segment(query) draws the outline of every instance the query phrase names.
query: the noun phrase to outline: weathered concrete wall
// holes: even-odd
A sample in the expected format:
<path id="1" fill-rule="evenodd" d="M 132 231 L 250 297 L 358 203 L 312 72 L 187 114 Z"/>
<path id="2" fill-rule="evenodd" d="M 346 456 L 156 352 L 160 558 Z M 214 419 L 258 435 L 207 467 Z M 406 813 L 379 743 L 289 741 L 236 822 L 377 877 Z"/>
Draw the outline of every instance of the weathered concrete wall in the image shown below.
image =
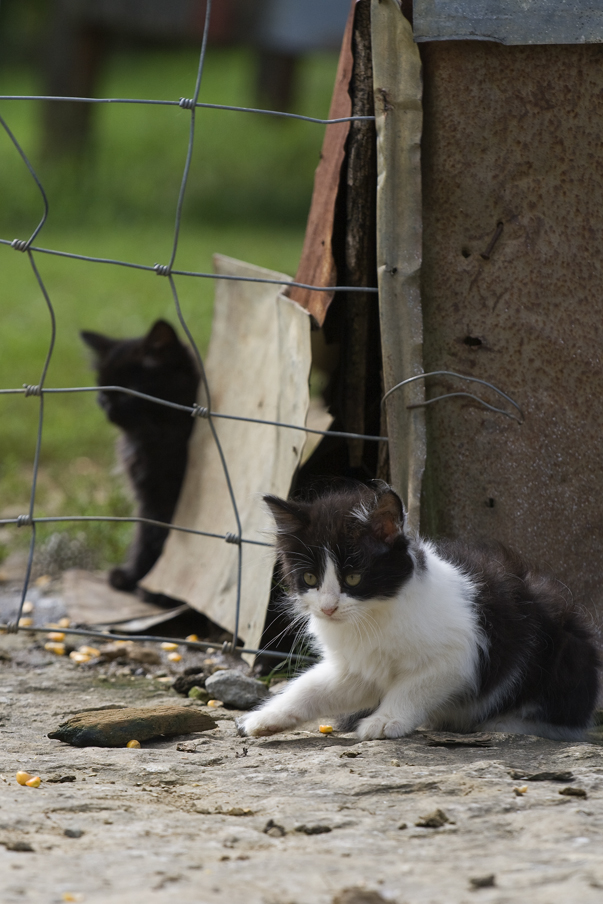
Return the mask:
<path id="1" fill-rule="evenodd" d="M 518 401 L 526 417 L 522 425 L 458 397 L 428 407 L 428 456 L 423 498 L 422 530 L 430 534 L 493 537 L 518 548 L 541 565 L 549 565 L 581 601 L 603 610 L 600 576 L 603 570 L 603 457 L 600 451 L 602 352 L 602 268 L 598 242 L 603 230 L 603 46 L 510 47 L 474 41 L 422 44 L 424 69 L 423 204 L 424 229 L 422 295 L 425 331 L 425 370 L 449 369 L 491 381 Z M 428 380 L 428 396 L 469 388 L 445 377 Z M 479 394 L 495 405 L 498 398 L 481 387 Z"/>

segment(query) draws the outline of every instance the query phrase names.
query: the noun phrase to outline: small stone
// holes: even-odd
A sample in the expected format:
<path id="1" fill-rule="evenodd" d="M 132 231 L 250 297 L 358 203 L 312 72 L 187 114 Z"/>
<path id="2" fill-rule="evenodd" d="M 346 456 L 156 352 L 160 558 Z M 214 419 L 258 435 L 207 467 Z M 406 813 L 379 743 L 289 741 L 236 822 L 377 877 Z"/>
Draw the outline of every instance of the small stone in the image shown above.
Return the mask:
<path id="1" fill-rule="evenodd" d="M 10 841 L 6 842 L 0 842 L 5 845 L 6 850 L 16 852 L 33 852 L 34 850 L 32 846 L 28 842 L 20 841 Z"/>
<path id="2" fill-rule="evenodd" d="M 333 899 L 333 904 L 385 904 L 386 899 L 376 891 L 366 889 L 357 887 L 353 887 L 344 890 L 338 894 Z"/>
<path id="3" fill-rule="evenodd" d="M 254 815 L 253 810 L 249 808 L 233 807 L 226 811 L 225 811 L 224 815 L 235 816 L 237 817 Z"/>
<path id="4" fill-rule="evenodd" d="M 579 798 L 587 799 L 587 793 L 584 789 L 577 787 L 570 786 L 560 789 L 558 793 L 561 795 Z"/>
<path id="5" fill-rule="evenodd" d="M 315 835 L 329 833 L 332 831 L 331 827 L 324 825 L 319 824 L 310 826 L 303 824 L 295 827 L 295 832 L 302 833 L 308 835 Z"/>
<path id="6" fill-rule="evenodd" d="M 209 699 L 209 693 L 203 687 L 193 686 L 188 692 L 188 697 L 195 700 L 199 701 L 201 703 L 207 703 Z"/>
<path id="7" fill-rule="evenodd" d="M 63 831 L 65 836 L 71 838 L 79 838 L 83 836 L 84 832 L 83 830 L 76 828 L 67 828 Z"/>
<path id="8" fill-rule="evenodd" d="M 359 751 L 348 750 L 350 751 L 344 751 L 344 752 L 340 754 L 340 758 L 355 758 L 362 755 Z"/>
<path id="9" fill-rule="evenodd" d="M 52 774 L 45 779 L 45 783 L 65 783 L 72 782 L 76 781 L 76 775 L 70 775 Z"/>
<path id="10" fill-rule="evenodd" d="M 206 679 L 205 686 L 210 695 L 220 700 L 228 707 L 243 710 L 249 710 L 264 702 L 270 695 L 268 690 L 262 682 L 244 675 L 240 671 L 232 669 L 230 670 L 220 670 Z"/>
<path id="11" fill-rule="evenodd" d="M 283 837 L 286 833 L 285 829 L 282 825 L 276 824 L 272 818 L 266 824 L 262 832 L 272 837 Z"/>
<path id="12" fill-rule="evenodd" d="M 408 826 L 406 822 L 402 822 L 398 827 L 398 830 L 403 830 L 407 829 Z"/>
<path id="13" fill-rule="evenodd" d="M 188 696 L 191 689 L 196 688 L 203 690 L 205 686 L 206 675 L 203 673 L 198 673 L 191 675 L 184 674 L 178 676 L 174 682 L 173 689 L 178 693 L 184 696 Z"/>
<path id="14" fill-rule="evenodd" d="M 449 818 L 442 809 L 437 809 L 423 817 L 420 817 L 415 823 L 416 827 L 433 828 L 439 828 L 451 822 Z"/>
<path id="15" fill-rule="evenodd" d="M 469 878 L 470 889 L 476 890 L 482 888 L 487 888 L 494 887 L 496 883 L 494 874 L 487 875 L 478 877 L 473 877 Z"/>

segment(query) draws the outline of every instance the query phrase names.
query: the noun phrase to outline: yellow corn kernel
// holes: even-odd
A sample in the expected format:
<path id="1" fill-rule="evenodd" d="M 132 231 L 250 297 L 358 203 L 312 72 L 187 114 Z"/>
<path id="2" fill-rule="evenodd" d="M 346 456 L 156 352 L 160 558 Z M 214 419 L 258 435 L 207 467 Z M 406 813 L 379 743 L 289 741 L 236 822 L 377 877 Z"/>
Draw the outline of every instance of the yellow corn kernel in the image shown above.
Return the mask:
<path id="1" fill-rule="evenodd" d="M 47 634 L 47 639 L 51 641 L 55 641 L 62 642 L 65 640 L 65 633 L 61 632 L 54 631 Z"/>
<path id="2" fill-rule="evenodd" d="M 185 639 L 190 642 L 198 642 L 199 640 L 198 636 L 195 634 L 189 634 Z"/>
<path id="3" fill-rule="evenodd" d="M 71 619 L 67 617 L 62 617 L 64 618 L 59 619 L 58 625 L 63 628 L 68 628 L 71 624 Z"/>
<path id="4" fill-rule="evenodd" d="M 78 652 L 85 655 L 89 657 L 96 657 L 100 656 L 100 650 L 90 646 L 84 645 L 78 648 Z"/>
<path id="5" fill-rule="evenodd" d="M 528 785 L 524 785 L 519 787 L 514 787 L 513 790 L 516 795 L 517 796 L 521 796 L 527 793 L 528 789 Z"/>
<path id="6" fill-rule="evenodd" d="M 167 659 L 173 662 L 178 662 L 182 660 L 182 656 L 180 653 L 176 652 L 172 652 L 168 654 Z"/>
<path id="7" fill-rule="evenodd" d="M 44 649 L 49 652 L 52 652 L 58 655 L 64 655 L 66 651 L 65 644 L 57 642 L 49 642 L 44 645 Z"/>
<path id="8" fill-rule="evenodd" d="M 18 771 L 16 774 L 16 781 L 21 785 L 25 785 L 27 781 L 28 781 L 34 777 L 25 771 Z"/>
<path id="9" fill-rule="evenodd" d="M 221 701 L 212 699 L 207 702 L 207 706 L 212 707 L 219 707 L 223 705 Z"/>
<path id="10" fill-rule="evenodd" d="M 33 624 L 33 620 L 30 616 L 25 616 L 20 618 L 18 623 L 19 627 L 31 627 Z"/>
<path id="11" fill-rule="evenodd" d="M 319 727 L 319 731 L 324 734 L 328 734 L 332 732 L 334 728 L 330 725 L 320 725 Z"/>
<path id="12" fill-rule="evenodd" d="M 178 644 L 170 642 L 165 642 L 161 643 L 161 648 L 165 651 L 170 651 L 168 652 L 176 651 L 178 648 Z"/>
<path id="13" fill-rule="evenodd" d="M 22 610 L 23 614 L 29 614 L 33 612 L 34 608 L 34 606 L 32 602 L 28 600 L 26 600 L 23 605 Z"/>
<path id="14" fill-rule="evenodd" d="M 29 787 L 39 787 L 41 783 L 41 778 L 39 776 L 31 777 L 31 778 L 25 782 L 25 785 Z"/>
<path id="15" fill-rule="evenodd" d="M 39 587 L 44 587 L 51 583 L 52 578 L 48 575 L 43 575 L 39 577 L 34 581 L 34 586 Z"/>
<path id="16" fill-rule="evenodd" d="M 85 663 L 90 661 L 91 657 L 85 654 L 78 651 L 73 651 L 69 653 L 69 658 L 75 662 L 80 664 Z"/>
<path id="17" fill-rule="evenodd" d="M 136 749 L 141 748 L 141 745 L 139 741 L 135 740 L 129 740 L 131 741 L 127 742 L 126 747 L 132 749 Z"/>
<path id="18" fill-rule="evenodd" d="M 169 683 L 173 683 L 174 679 L 170 676 L 162 676 L 156 678 L 157 681 L 165 684 Z"/>

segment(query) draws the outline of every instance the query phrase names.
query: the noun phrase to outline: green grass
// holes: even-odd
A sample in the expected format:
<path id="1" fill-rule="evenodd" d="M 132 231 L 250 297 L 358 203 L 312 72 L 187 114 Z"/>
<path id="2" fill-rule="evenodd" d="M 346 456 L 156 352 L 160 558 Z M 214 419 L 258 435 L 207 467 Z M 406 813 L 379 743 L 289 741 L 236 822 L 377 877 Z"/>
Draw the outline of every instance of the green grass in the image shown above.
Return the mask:
<path id="1" fill-rule="evenodd" d="M 151 265 L 169 260 L 173 238 L 174 214 L 187 146 L 190 115 L 177 107 L 97 106 L 92 150 L 83 163 L 49 161 L 42 154 L 38 103 L 0 102 L 0 112 L 19 139 L 47 190 L 51 216 L 36 241 L 36 246 Z M 294 275 L 297 266 L 323 129 L 315 125 L 229 112 L 200 111 L 176 265 L 178 269 L 210 271 L 212 254 L 219 252 Z M 94 385 L 94 375 L 78 334 L 81 329 L 98 330 L 116 336 L 141 335 L 158 316 L 177 322 L 168 282 L 152 273 L 37 254 L 35 259 L 55 311 L 57 326 L 56 343 L 46 382 L 47 387 Z M 132 509 L 122 480 L 113 473 L 115 430 L 105 420 L 93 393 L 46 396 L 37 514 L 125 514 Z M 49 312 L 26 255 L 0 245 L 0 388 L 39 382 L 50 338 Z M 198 58 L 194 52 L 139 52 L 111 57 L 99 94 L 103 96 L 175 98 L 192 95 Z M 27 510 L 40 400 L 21 396 L 0 396 L 0 517 Z M 41 214 L 40 197 L 22 161 L 4 132 L 0 130 L 0 237 L 10 240 L 30 236 Z M 212 50 L 208 55 L 200 100 L 237 105 L 253 105 L 253 58 L 245 51 Z M 214 281 L 176 277 L 183 313 L 203 353 L 210 336 Z M 325 54 L 306 61 L 300 73 L 299 112 L 322 116 L 327 114 L 336 60 Z M 99 564 L 119 558 L 128 534 L 100 525 L 89 528 L 88 543 L 99 548 Z M 31 71 L 0 69 L 0 93 L 34 93 L 41 89 Z"/>

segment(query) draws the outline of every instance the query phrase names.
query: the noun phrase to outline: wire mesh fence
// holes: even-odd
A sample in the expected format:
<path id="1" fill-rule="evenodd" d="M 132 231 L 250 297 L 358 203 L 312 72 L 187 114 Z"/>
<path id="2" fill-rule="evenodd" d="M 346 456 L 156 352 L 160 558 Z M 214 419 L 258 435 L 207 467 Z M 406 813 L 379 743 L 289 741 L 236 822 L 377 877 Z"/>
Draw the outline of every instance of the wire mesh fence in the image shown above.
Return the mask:
<path id="1" fill-rule="evenodd" d="M 0 519 L 0 525 L 14 525 L 31 529 L 31 538 L 18 611 L 14 621 L 0 625 L 0 629 L 10 632 L 34 632 L 46 629 L 20 625 L 31 577 L 36 543 L 36 526 L 43 523 L 100 521 L 144 523 L 198 535 L 212 541 L 218 540 L 235 545 L 238 551 L 236 605 L 232 642 L 222 645 L 223 650 L 282 657 L 282 653 L 237 647 L 243 567 L 242 549 L 244 544 L 267 546 L 272 544 L 244 537 L 236 498 L 227 463 L 213 420 L 223 418 L 250 422 L 334 437 L 386 442 L 388 437 L 312 429 L 302 425 L 245 417 L 212 410 L 211 392 L 200 351 L 183 315 L 174 276 L 183 277 L 269 283 L 326 292 L 359 292 L 378 293 L 375 287 L 309 285 L 293 281 L 179 270 L 174 268 L 181 228 L 183 206 L 193 154 L 197 110 L 205 109 L 303 120 L 321 126 L 358 120 L 373 120 L 374 116 L 355 116 L 333 119 L 325 119 L 285 112 L 199 102 L 208 38 L 212 0 L 207 0 L 204 29 L 193 96 L 176 100 L 159 100 L 135 98 L 97 98 L 30 95 L 0 95 L 0 101 L 50 101 L 92 104 L 134 104 L 174 106 L 190 112 L 190 127 L 182 178 L 177 202 L 171 255 L 167 264 L 142 264 L 117 259 L 88 256 L 33 245 L 48 218 L 49 202 L 43 186 L 20 143 L 1 115 L 0 123 L 25 165 L 40 194 L 44 210 L 39 222 L 28 240 L 0 238 L 0 243 L 26 255 L 45 303 L 50 321 L 50 337 L 48 349 L 38 384 L 25 384 L 20 388 L 0 389 L 2 395 L 18 394 L 39 399 L 39 415 L 28 512 L 13 518 Z M 36 515 L 36 489 L 38 480 L 44 421 L 44 399 L 47 394 L 94 392 L 98 391 L 127 393 L 161 405 L 181 410 L 206 420 L 219 456 L 235 529 L 223 535 L 139 517 L 83 516 L 40 517 Z M 201 384 L 205 405 L 185 406 L 119 386 L 84 386 L 53 388 L 45 386 L 48 369 L 53 355 L 56 336 L 56 319 L 52 301 L 36 264 L 36 256 L 40 254 L 147 271 L 167 279 L 177 317 L 194 353 L 201 375 Z M 85 626 L 62 628 L 65 634 L 106 638 L 161 642 L 168 638 L 138 634 L 122 635 Z M 179 644 L 202 650 L 219 648 L 216 643 L 178 639 Z"/>

